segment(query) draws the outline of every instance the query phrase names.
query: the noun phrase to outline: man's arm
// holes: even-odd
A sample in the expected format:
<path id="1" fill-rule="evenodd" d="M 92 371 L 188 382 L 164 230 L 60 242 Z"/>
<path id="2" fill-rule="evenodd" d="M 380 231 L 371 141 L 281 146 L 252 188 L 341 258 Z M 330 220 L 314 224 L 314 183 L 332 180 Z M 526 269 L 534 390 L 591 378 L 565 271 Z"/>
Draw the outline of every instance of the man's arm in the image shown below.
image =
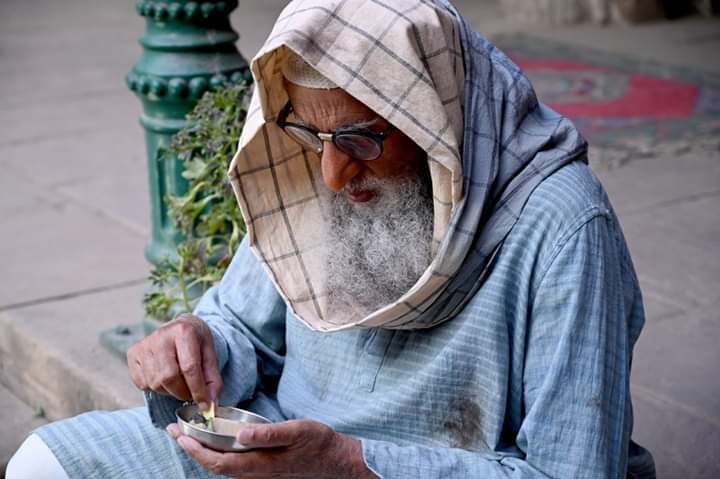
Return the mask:
<path id="1" fill-rule="evenodd" d="M 171 434 L 196 460 L 211 470 L 229 475 L 246 474 L 279 477 L 372 477 L 372 473 L 383 479 L 415 477 L 439 478 L 625 478 L 632 418 L 629 391 L 629 369 L 631 350 L 638 333 L 641 320 L 635 280 L 616 222 L 608 211 L 590 211 L 557 245 L 538 280 L 529 316 L 523 389 L 525 409 L 523 422 L 513 440 L 521 452 L 475 451 L 452 448 L 398 445 L 387 441 L 360 439 L 360 447 L 355 439 L 341 435 L 318 423 L 310 421 L 295 421 L 253 427 L 254 438 L 240 437 L 243 442 L 260 447 L 271 445 L 276 448 L 248 453 L 217 453 L 204 448 L 189 438 L 181 437 L 177 428 L 170 428 Z M 338 473 L 345 466 L 354 472 Z M 318 448 L 326 453 L 321 459 Z"/>
<path id="2" fill-rule="evenodd" d="M 242 242 L 221 282 L 206 292 L 193 313 L 207 324 L 212 334 L 212 341 L 223 381 L 223 388 L 218 403 L 225 405 L 236 404 L 251 397 L 258 387 L 273 387 L 282 370 L 285 344 L 285 306 L 268 277 L 249 248 L 247 239 Z M 153 423 L 160 428 L 175 421 L 174 411 L 182 402 L 172 397 L 147 391 L 146 400 Z"/>

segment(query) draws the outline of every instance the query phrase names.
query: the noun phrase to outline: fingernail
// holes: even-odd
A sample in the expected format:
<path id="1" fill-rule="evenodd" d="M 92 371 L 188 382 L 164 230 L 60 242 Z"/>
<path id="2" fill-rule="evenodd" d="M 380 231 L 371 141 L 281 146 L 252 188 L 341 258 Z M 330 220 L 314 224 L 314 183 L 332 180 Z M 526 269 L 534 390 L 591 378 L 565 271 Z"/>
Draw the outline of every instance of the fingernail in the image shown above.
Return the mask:
<path id="1" fill-rule="evenodd" d="M 203 411 L 207 411 L 210 407 L 208 403 L 204 402 L 200 402 L 199 401 L 198 406 L 201 412 Z"/>
<path id="2" fill-rule="evenodd" d="M 237 438 L 238 442 L 245 444 L 251 443 L 253 441 L 254 433 L 254 427 L 244 427 L 238 431 Z"/>

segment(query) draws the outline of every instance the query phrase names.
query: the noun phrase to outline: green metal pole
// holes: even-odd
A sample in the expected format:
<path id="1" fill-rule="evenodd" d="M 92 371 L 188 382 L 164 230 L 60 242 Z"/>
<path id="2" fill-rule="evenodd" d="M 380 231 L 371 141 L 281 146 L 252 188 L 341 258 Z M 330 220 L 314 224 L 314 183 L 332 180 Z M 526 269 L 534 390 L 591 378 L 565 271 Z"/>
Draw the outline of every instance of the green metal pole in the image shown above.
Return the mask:
<path id="1" fill-rule="evenodd" d="M 163 258 L 176 256 L 176 246 L 181 237 L 174 227 L 169 217 L 165 199 L 168 194 L 179 196 L 187 193 L 187 182 L 182 176 L 182 164 L 178 159 L 162 154 L 170 144 L 173 135 L 190 124 L 185 118 L 206 91 L 241 82 L 252 82 L 247 63 L 235 46 L 238 36 L 229 23 L 229 13 L 239 5 L 237 0 L 209 0 L 201 2 L 182 0 L 139 0 L 136 5 L 137 13 L 146 19 L 146 32 L 140 40 L 144 52 L 126 78 L 128 87 L 139 97 L 144 108 L 139 121 L 145 130 L 150 192 L 152 236 L 145 250 L 145 257 L 156 266 Z M 144 323 L 119 326 L 100 333 L 100 342 L 123 359 L 128 348 L 148 331 L 146 317 Z"/>
<path id="2" fill-rule="evenodd" d="M 162 258 L 174 256 L 179 235 L 168 216 L 165 198 L 168 194 L 181 195 L 187 191 L 187 184 L 182 175 L 182 164 L 175 158 L 163 159 L 163 152 L 169 145 L 173 135 L 189 124 L 185 117 L 206 90 L 220 88 L 226 85 L 251 80 L 247 63 L 235 46 L 238 36 L 229 23 L 229 13 L 237 7 L 237 0 L 194 2 L 196 1 L 140 0 L 137 4 L 137 12 L 146 19 L 146 31 L 140 42 L 143 48 L 142 56 L 127 76 L 127 85 L 141 100 L 144 109 L 140 121 L 145 131 L 151 201 L 152 237 L 145 251 L 146 259 L 157 265 Z"/>

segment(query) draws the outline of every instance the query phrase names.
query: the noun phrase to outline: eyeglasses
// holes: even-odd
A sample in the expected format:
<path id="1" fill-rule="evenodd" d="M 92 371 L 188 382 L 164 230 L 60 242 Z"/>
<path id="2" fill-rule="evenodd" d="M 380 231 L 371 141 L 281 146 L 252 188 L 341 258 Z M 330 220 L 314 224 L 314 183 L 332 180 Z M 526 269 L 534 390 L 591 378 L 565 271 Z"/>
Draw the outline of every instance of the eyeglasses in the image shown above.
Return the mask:
<path id="1" fill-rule="evenodd" d="M 357 160 L 366 161 L 371 161 L 380 157 L 383 151 L 383 144 L 395 128 L 391 124 L 385 131 L 378 133 L 362 128 L 341 128 L 331 132 L 321 132 L 308 126 L 285 121 L 293 109 L 292 104 L 288 101 L 279 114 L 276 122 L 279 127 L 299 144 L 319 154 L 323 151 L 324 141 L 331 141 L 339 150 Z"/>

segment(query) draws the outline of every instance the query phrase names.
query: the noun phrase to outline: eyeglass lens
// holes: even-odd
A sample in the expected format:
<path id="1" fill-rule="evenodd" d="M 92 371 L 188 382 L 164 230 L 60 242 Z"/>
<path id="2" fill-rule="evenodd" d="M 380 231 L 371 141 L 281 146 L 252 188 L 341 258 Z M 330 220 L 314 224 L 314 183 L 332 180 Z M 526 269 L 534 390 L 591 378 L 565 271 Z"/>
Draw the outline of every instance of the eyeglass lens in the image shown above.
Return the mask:
<path id="1" fill-rule="evenodd" d="M 381 155 L 381 148 L 376 141 L 371 138 L 361 135 L 350 133 L 337 133 L 334 138 L 334 144 L 342 151 L 355 159 L 367 161 L 375 159 Z M 289 134 L 297 141 L 306 147 L 318 153 L 321 153 L 323 147 L 322 142 L 315 134 L 302 128 L 295 127 L 292 125 L 286 125 L 285 130 Z"/>

